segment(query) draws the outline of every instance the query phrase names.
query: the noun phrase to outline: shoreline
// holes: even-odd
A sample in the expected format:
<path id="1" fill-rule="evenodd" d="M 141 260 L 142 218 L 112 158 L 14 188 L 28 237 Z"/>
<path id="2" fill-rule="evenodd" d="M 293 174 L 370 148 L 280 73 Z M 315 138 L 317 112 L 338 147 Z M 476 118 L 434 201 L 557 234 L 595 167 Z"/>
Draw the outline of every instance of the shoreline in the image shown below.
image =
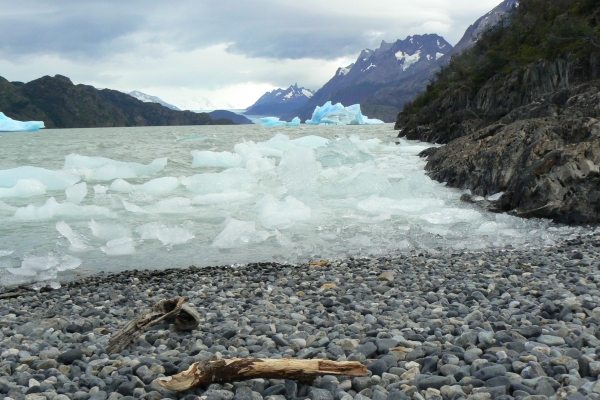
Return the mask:
<path id="1" fill-rule="evenodd" d="M 61 288 L 28 293 L 23 296 L 0 301 L 0 394 L 10 399 L 91 400 L 142 398 L 152 399 L 203 396 L 210 400 L 263 399 L 361 400 L 525 398 L 534 394 L 550 398 L 600 398 L 600 235 L 590 234 L 566 241 L 554 247 L 431 254 L 425 252 L 392 256 L 351 258 L 321 265 L 264 263 L 198 268 L 124 271 L 118 274 L 97 274 L 64 284 Z M 178 394 L 161 389 L 153 379 L 181 371 L 197 360 L 237 357 L 324 359 L 363 362 L 373 374 L 366 378 L 322 377 L 309 384 L 292 381 L 254 380 L 201 388 Z M 168 324 L 154 326 L 121 353 L 108 357 L 105 350 L 110 336 L 158 301 L 183 295 L 201 314 L 200 326 L 192 332 L 174 332 Z"/>

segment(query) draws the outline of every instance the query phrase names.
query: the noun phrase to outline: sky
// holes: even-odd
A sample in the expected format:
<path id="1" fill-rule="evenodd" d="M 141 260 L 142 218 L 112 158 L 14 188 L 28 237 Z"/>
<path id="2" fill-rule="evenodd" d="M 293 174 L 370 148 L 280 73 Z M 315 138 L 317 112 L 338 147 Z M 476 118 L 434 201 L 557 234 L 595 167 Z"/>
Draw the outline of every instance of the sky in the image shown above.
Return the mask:
<path id="1" fill-rule="evenodd" d="M 128 92 L 134 90 L 157 96 L 183 109 L 246 108 L 267 91 L 295 84 L 316 90 L 333 77 L 337 69 L 354 61 L 362 49 L 378 47 L 382 40 L 392 42 L 415 34 L 438 33 L 454 46 L 471 23 L 500 3 L 500 0 L 361 0 L 171 0 L 0 0 L 0 75 L 10 81 L 27 82 L 45 75 L 61 74 L 70 78 L 76 84 L 81 83 Z"/>

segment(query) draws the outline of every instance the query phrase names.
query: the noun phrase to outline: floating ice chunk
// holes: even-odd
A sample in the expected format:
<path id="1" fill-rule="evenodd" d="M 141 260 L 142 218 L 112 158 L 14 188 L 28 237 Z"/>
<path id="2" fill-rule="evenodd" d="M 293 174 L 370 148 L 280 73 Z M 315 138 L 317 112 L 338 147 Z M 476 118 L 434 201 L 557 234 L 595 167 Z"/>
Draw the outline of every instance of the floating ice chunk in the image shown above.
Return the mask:
<path id="1" fill-rule="evenodd" d="M 93 235 L 101 239 L 110 240 L 128 236 L 131 236 L 131 230 L 126 226 L 120 224 L 110 223 L 103 223 L 97 222 L 92 218 L 89 225 Z"/>
<path id="2" fill-rule="evenodd" d="M 195 196 L 192 200 L 193 204 L 207 205 L 212 204 L 224 204 L 238 202 L 246 200 L 253 198 L 252 194 L 246 192 L 234 191 L 226 191 L 222 193 L 215 193 Z"/>
<path id="3" fill-rule="evenodd" d="M 69 249 L 73 251 L 85 251 L 93 249 L 88 245 L 88 240 L 83 236 L 73 231 L 71 227 L 63 220 L 56 223 L 56 228 L 60 234 L 69 240 L 70 244 Z"/>
<path id="4" fill-rule="evenodd" d="M 358 149 L 358 147 L 347 138 L 344 138 L 330 143 L 325 147 L 316 148 L 316 157 L 324 167 L 340 166 L 341 165 L 362 163 L 374 160 L 373 156 L 365 152 Z"/>
<path id="5" fill-rule="evenodd" d="M 505 193 L 503 192 L 500 192 L 496 193 L 487 197 L 488 200 L 491 201 L 496 201 L 500 199 L 500 197 Z"/>
<path id="6" fill-rule="evenodd" d="M 35 276 L 42 272 L 50 269 L 59 265 L 59 261 L 56 256 L 50 253 L 46 256 L 25 256 L 21 264 L 21 268 L 8 268 L 7 270 L 13 274 L 17 275 L 28 276 Z"/>
<path id="7" fill-rule="evenodd" d="M 255 186 L 257 182 L 257 178 L 244 169 L 238 168 L 232 168 L 218 173 L 211 173 L 199 174 L 187 177 L 181 178 L 181 183 L 190 191 L 200 194 L 216 193 L 223 192 L 227 190 L 238 190 Z"/>
<path id="8" fill-rule="evenodd" d="M 280 246 L 285 247 L 292 247 L 294 246 L 293 242 L 284 235 L 279 230 L 275 229 L 275 236 L 277 241 Z"/>
<path id="9" fill-rule="evenodd" d="M 239 167 L 242 162 L 242 158 L 240 155 L 224 151 L 225 152 L 202 151 L 194 150 L 191 152 L 193 157 L 192 168 L 205 167 Z"/>
<path id="10" fill-rule="evenodd" d="M 35 220 L 50 219 L 56 217 L 83 218 L 96 217 L 114 217 L 114 213 L 109 209 L 104 207 L 91 205 L 81 206 L 70 203 L 58 203 L 54 197 L 50 197 L 43 206 L 36 206 L 31 204 L 26 207 L 18 208 L 15 213 L 14 218 L 20 220 Z"/>
<path id="11" fill-rule="evenodd" d="M 81 182 L 70 187 L 66 189 L 66 193 L 67 201 L 75 204 L 79 204 L 87 194 L 87 186 L 86 182 Z"/>
<path id="12" fill-rule="evenodd" d="M 128 193 L 132 191 L 134 189 L 132 185 L 126 181 L 120 178 L 115 180 L 111 183 L 109 189 L 112 191 L 124 193 Z"/>
<path id="13" fill-rule="evenodd" d="M 284 127 L 288 126 L 292 127 L 295 126 L 299 126 L 301 122 L 300 118 L 298 117 L 293 118 L 291 122 L 281 121 L 279 118 L 275 117 L 262 117 L 264 118 L 260 118 L 261 125 L 265 127 Z"/>
<path id="14" fill-rule="evenodd" d="M 93 187 L 95 193 L 95 197 L 105 197 L 108 189 L 108 187 L 103 185 L 98 184 L 94 186 Z"/>
<path id="15" fill-rule="evenodd" d="M 156 213 L 180 214 L 184 214 L 193 212 L 194 208 L 190 206 L 191 204 L 191 200 L 187 198 L 181 197 L 174 197 L 157 202 L 154 206 L 150 207 L 150 210 Z"/>
<path id="16" fill-rule="evenodd" d="M 481 213 L 474 210 L 455 208 L 446 208 L 436 212 L 425 214 L 420 216 L 420 218 L 430 223 L 435 224 L 448 224 L 457 222 L 468 221 L 474 221 L 479 219 L 482 217 Z"/>
<path id="17" fill-rule="evenodd" d="M 274 163 L 268 159 L 263 157 L 263 155 L 252 141 L 249 142 L 236 144 L 234 147 L 234 151 L 242 158 L 242 163 L 250 172 L 263 171 L 269 170 L 274 168 Z"/>
<path id="18" fill-rule="evenodd" d="M 26 198 L 38 195 L 42 195 L 46 193 L 46 187 L 43 183 L 36 179 L 20 179 L 13 188 L 0 188 L 0 198 L 13 197 L 22 198 Z"/>
<path id="19" fill-rule="evenodd" d="M 5 257 L 10 255 L 14 253 L 14 250 L 0 250 L 0 257 Z"/>
<path id="20" fill-rule="evenodd" d="M 355 166 L 350 174 L 344 178 L 340 178 L 338 174 L 334 175 L 321 185 L 321 193 L 334 197 L 361 196 L 377 194 L 383 194 L 393 188 L 386 175 L 377 172 L 376 166 L 372 163 L 366 163 Z"/>
<path id="21" fill-rule="evenodd" d="M 81 265 L 82 261 L 80 259 L 67 254 L 63 255 L 59 258 L 53 253 L 49 253 L 45 256 L 37 256 L 33 255 L 25 256 L 19 268 L 6 268 L 11 274 L 23 277 L 34 277 L 41 280 L 56 279 L 58 272 L 75 269 Z"/>
<path id="22" fill-rule="evenodd" d="M 330 100 L 322 106 L 316 106 L 311 119 L 305 121 L 306 124 L 313 125 L 354 125 L 377 124 L 383 124 L 383 121 L 376 119 L 370 119 L 362 114 L 360 107 L 360 103 L 345 107 L 340 103 L 333 105 Z"/>
<path id="23" fill-rule="evenodd" d="M 281 156 L 285 150 L 286 151 L 295 145 L 290 141 L 289 136 L 279 133 L 278 133 L 270 139 L 264 142 L 257 142 L 257 146 L 270 148 L 278 150 L 282 152 Z"/>
<path id="24" fill-rule="evenodd" d="M 135 232 L 140 235 L 141 239 L 148 240 L 158 239 L 158 232 L 162 229 L 167 228 L 164 223 L 155 221 L 139 226 L 135 230 Z"/>
<path id="25" fill-rule="evenodd" d="M 0 200 L 0 211 L 8 212 L 10 213 L 14 213 L 17 209 L 17 207 L 11 206 L 7 204 Z"/>
<path id="26" fill-rule="evenodd" d="M 313 193 L 317 180 L 321 173 L 322 168 L 320 163 L 316 161 L 315 150 L 309 147 L 304 147 L 298 146 L 285 152 L 277 168 L 277 173 L 279 178 L 292 194 L 294 192 L 299 192 L 305 195 Z"/>
<path id="27" fill-rule="evenodd" d="M 178 178 L 172 177 L 164 177 L 160 178 L 154 179 L 144 183 L 139 188 L 145 192 L 153 196 L 162 196 L 174 191 L 179 186 L 179 182 Z"/>
<path id="28" fill-rule="evenodd" d="M 394 215 L 401 215 L 409 213 L 413 213 L 432 207 L 440 207 L 444 205 L 444 201 L 437 199 L 417 198 L 411 199 L 397 200 L 384 197 L 380 197 L 375 195 L 359 202 L 357 208 L 362 211 L 379 214 L 384 213 L 388 213 Z"/>
<path id="29" fill-rule="evenodd" d="M 46 186 L 46 190 L 64 190 L 69 187 L 80 181 L 81 179 L 78 175 L 70 173 L 50 170 L 42 168 L 30 166 L 24 166 L 5 170 L 0 170 L 0 187 L 11 188 L 15 186 L 20 179 L 34 179 L 39 181 Z"/>
<path id="30" fill-rule="evenodd" d="M 24 122 L 12 119 L 6 116 L 4 113 L 0 112 L 0 132 L 24 132 L 37 131 L 42 128 L 45 128 L 43 121 L 30 121 Z"/>
<path id="31" fill-rule="evenodd" d="M 130 237 L 121 237 L 123 238 L 114 239 L 107 242 L 105 246 L 100 247 L 101 250 L 108 255 L 127 255 L 135 253 L 135 244 L 134 240 Z"/>
<path id="32" fill-rule="evenodd" d="M 378 148 L 381 142 L 381 140 L 376 138 L 364 140 L 362 140 L 356 135 L 351 135 L 349 138 L 350 141 L 356 145 L 356 146 L 360 151 L 367 152 L 370 150 L 373 150 Z"/>
<path id="33" fill-rule="evenodd" d="M 255 208 L 259 213 L 260 224 L 266 228 L 285 229 L 291 227 L 298 221 L 306 220 L 311 217 L 311 208 L 295 198 L 291 196 L 287 196 L 284 201 L 278 201 L 273 195 L 267 194 L 256 204 Z"/>
<path id="34" fill-rule="evenodd" d="M 105 181 L 109 181 L 118 178 L 134 178 L 152 175 L 157 173 L 163 170 L 167 163 L 167 158 L 162 158 L 156 159 L 147 165 L 133 162 L 126 162 L 118 161 L 102 157 L 91 157 L 75 154 L 71 154 L 65 157 L 64 170 L 74 170 L 86 180 Z"/>
<path id="35" fill-rule="evenodd" d="M 311 147 L 316 149 L 317 148 L 326 146 L 330 142 L 329 139 L 314 135 L 309 135 L 302 137 L 290 141 L 295 145 L 300 146 L 306 146 Z"/>
<path id="36" fill-rule="evenodd" d="M 72 256 L 68 254 L 63 254 L 65 255 L 62 255 L 60 264 L 57 266 L 57 270 L 63 272 L 61 271 L 73 270 L 77 268 L 82 264 L 82 260 L 76 257 Z"/>
<path id="37" fill-rule="evenodd" d="M 194 238 L 196 236 L 186 229 L 182 228 L 164 228 L 157 231 L 157 238 L 165 245 L 183 244 Z"/>
<path id="38" fill-rule="evenodd" d="M 130 212 L 137 213 L 148 213 L 150 212 L 140 207 L 135 204 L 122 200 L 123 205 L 126 210 Z"/>
<path id="39" fill-rule="evenodd" d="M 232 248 L 254 243 L 259 243 L 264 241 L 272 235 L 265 231 L 258 231 L 256 230 L 254 221 L 242 221 L 234 219 L 231 219 L 224 229 L 213 241 L 212 246 L 220 248 Z"/>

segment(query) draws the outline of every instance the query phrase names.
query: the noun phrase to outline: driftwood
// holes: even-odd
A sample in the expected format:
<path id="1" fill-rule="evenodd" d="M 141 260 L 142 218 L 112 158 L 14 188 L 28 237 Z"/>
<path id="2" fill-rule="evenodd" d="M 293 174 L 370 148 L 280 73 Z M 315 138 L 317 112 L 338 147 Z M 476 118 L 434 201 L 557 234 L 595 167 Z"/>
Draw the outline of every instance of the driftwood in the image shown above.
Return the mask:
<path id="1" fill-rule="evenodd" d="M 338 362 L 314 359 L 309 360 L 289 359 L 241 359 L 223 359 L 215 361 L 202 361 L 192 364 L 189 369 L 173 376 L 161 378 L 157 378 L 157 383 L 168 390 L 177 391 L 184 391 L 200 385 L 205 386 L 215 383 L 232 382 L 255 378 L 276 379 L 287 379 L 305 381 L 309 381 L 320 375 L 368 376 L 368 370 L 364 365 L 358 362 Z"/>
<path id="2" fill-rule="evenodd" d="M 108 354 L 118 353 L 124 349 L 132 342 L 138 339 L 145 330 L 154 325 L 164 320 L 171 321 L 177 329 L 183 331 L 192 330 L 198 326 L 200 321 L 200 317 L 196 310 L 184 303 L 186 298 L 182 297 L 168 300 L 163 300 L 157 303 L 149 310 L 144 313 L 138 318 L 131 321 L 119 332 L 112 336 L 106 349 Z"/>

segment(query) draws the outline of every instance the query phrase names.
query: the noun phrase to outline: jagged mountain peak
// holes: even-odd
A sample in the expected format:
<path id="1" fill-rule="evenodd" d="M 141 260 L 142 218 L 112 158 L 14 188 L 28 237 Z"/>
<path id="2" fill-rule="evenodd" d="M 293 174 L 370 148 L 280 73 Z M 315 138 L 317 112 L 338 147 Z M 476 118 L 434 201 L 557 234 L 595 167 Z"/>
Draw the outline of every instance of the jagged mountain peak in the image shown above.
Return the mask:
<path id="1" fill-rule="evenodd" d="M 285 89 L 281 88 L 276 89 L 270 92 L 267 92 L 262 96 L 251 106 L 247 109 L 246 114 L 253 115 L 258 115 L 281 116 L 290 111 L 303 105 L 314 95 L 314 91 L 303 87 L 298 87 L 297 83 L 294 84 Z"/>

